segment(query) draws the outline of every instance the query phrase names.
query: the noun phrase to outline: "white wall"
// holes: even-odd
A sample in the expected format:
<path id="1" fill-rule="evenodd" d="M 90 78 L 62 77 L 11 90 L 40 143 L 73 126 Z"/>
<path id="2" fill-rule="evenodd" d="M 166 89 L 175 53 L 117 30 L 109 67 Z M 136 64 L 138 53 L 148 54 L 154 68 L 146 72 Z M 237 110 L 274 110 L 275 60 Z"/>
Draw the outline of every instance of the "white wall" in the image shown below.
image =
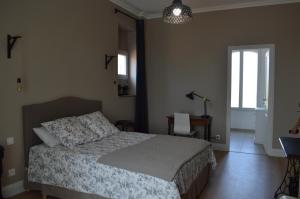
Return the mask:
<path id="1" fill-rule="evenodd" d="M 255 110 L 248 110 L 232 109 L 231 112 L 231 129 L 242 129 L 251 130 L 255 130 L 256 126 L 256 115 Z"/>

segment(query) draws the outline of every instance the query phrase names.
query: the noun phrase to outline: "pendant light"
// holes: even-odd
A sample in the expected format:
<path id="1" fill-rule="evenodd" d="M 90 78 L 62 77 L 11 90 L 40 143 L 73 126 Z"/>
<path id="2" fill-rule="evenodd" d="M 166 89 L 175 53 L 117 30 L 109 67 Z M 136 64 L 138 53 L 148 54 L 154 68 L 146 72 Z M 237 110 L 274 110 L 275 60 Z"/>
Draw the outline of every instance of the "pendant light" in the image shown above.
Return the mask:
<path id="1" fill-rule="evenodd" d="M 192 18 L 192 12 L 191 8 L 183 4 L 181 0 L 174 0 L 171 6 L 165 8 L 163 14 L 163 21 L 167 23 L 174 24 L 183 24 L 191 20 Z"/>

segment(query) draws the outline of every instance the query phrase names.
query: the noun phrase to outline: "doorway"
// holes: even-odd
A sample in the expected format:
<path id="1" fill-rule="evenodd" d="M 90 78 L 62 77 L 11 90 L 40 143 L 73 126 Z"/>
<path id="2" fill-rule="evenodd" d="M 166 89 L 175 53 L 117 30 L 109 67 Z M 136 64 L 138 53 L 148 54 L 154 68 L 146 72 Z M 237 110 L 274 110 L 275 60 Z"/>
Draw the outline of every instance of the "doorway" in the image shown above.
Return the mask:
<path id="1" fill-rule="evenodd" d="M 228 74 L 227 111 L 227 140 L 229 150 L 233 152 L 247 153 L 264 155 L 269 149 L 272 145 L 273 110 L 274 68 L 274 45 L 254 45 L 250 46 L 243 46 L 229 47 L 228 56 L 229 63 L 228 68 Z"/>

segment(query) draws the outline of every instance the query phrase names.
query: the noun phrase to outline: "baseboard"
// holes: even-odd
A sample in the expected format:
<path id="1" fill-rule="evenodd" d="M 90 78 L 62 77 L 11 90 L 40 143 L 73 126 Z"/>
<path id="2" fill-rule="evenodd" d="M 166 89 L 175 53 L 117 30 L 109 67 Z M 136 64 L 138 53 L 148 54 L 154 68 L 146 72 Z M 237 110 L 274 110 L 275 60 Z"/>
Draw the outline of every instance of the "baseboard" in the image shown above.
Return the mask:
<path id="1" fill-rule="evenodd" d="M 24 183 L 23 180 L 17 182 L 6 186 L 2 188 L 4 198 L 6 198 L 14 196 L 19 194 L 25 191 L 24 187 Z"/>
<path id="2" fill-rule="evenodd" d="M 229 147 L 225 144 L 216 143 L 212 143 L 213 149 L 219 151 L 229 151 Z"/>
<path id="3" fill-rule="evenodd" d="M 266 151 L 267 155 L 274 157 L 285 157 L 285 154 L 283 150 L 282 149 L 272 148 L 273 149 L 269 150 Z"/>
<path id="4" fill-rule="evenodd" d="M 254 144 L 263 145 L 265 145 L 263 143 L 259 142 L 258 143 L 255 139 L 254 141 Z"/>
<path id="5" fill-rule="evenodd" d="M 236 128 L 232 128 L 229 130 L 236 132 L 242 132 L 251 133 L 255 133 L 255 129 L 242 129 Z"/>
<path id="6" fill-rule="evenodd" d="M 284 151 L 282 149 L 276 148 L 272 148 L 272 150 L 266 150 L 266 147 L 265 150 L 268 156 L 277 157 L 285 157 Z M 230 151 L 229 148 L 229 146 L 225 144 L 216 143 L 212 143 L 213 149 L 219 151 Z"/>

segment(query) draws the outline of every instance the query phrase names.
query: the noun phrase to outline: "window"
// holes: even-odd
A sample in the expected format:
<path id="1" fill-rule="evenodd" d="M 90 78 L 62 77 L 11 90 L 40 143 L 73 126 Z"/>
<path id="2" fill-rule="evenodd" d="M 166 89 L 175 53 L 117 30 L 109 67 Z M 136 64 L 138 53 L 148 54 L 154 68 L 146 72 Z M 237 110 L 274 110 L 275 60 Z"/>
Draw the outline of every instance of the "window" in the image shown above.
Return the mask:
<path id="1" fill-rule="evenodd" d="M 118 54 L 118 76 L 124 78 L 124 77 L 127 78 L 128 74 L 128 58 L 126 54 Z"/>
<path id="2" fill-rule="evenodd" d="M 258 70 L 258 53 L 253 51 L 244 51 L 243 66 L 243 90 L 242 107 L 245 108 L 256 108 L 257 102 L 257 90 Z"/>
<path id="3" fill-rule="evenodd" d="M 232 81 L 231 88 L 231 107 L 238 108 L 239 106 L 239 100 L 240 82 L 240 52 L 238 51 L 234 51 L 232 54 L 232 76 L 231 83 Z"/>
<path id="4" fill-rule="evenodd" d="M 247 109 L 248 108 L 252 109 L 257 107 L 257 96 L 258 74 L 258 55 L 259 55 L 257 50 L 235 50 L 237 51 L 232 51 L 231 60 L 232 73 L 231 78 L 231 108 L 243 108 Z"/>

